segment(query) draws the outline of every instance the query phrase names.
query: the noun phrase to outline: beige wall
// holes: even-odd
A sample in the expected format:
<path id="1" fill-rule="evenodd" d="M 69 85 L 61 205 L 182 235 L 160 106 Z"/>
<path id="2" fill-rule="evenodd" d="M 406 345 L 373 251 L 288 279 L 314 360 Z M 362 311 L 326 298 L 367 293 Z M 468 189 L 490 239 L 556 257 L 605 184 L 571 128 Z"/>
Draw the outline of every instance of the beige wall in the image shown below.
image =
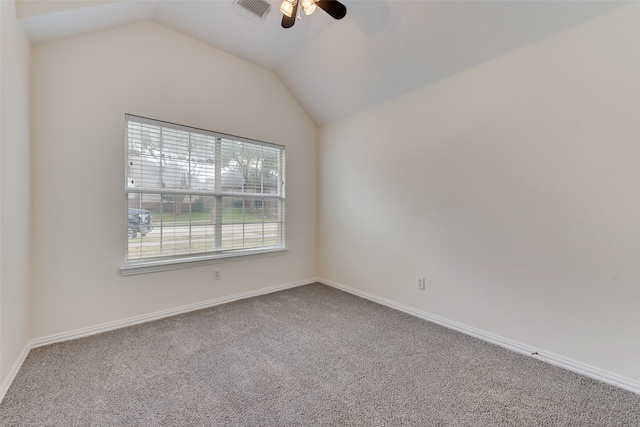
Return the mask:
<path id="1" fill-rule="evenodd" d="M 33 214 L 32 339 L 235 294 L 316 277 L 316 202 L 317 198 L 316 127 L 273 73 L 151 22 L 146 22 L 36 46 L 32 49 Z M 125 242 L 124 225 L 124 113 L 129 113 L 285 145 L 287 157 L 287 255 L 126 277 L 120 276 L 119 269 L 123 263 Z M 222 280 L 213 282 L 213 268 L 221 270 Z"/>
<path id="2" fill-rule="evenodd" d="M 516 342 L 636 381 L 640 378 L 640 17 L 637 3 L 464 72 L 320 129 L 319 269 L 322 276 L 330 280 Z M 416 290 L 416 276 L 426 276 L 427 291 Z"/>
<path id="3" fill-rule="evenodd" d="M 29 298 L 30 206 L 29 201 L 30 183 L 29 132 L 29 74 L 30 52 L 29 44 L 16 18 L 14 1 L 0 1 L 0 184 L 0 378 L 1 390 L 5 390 L 9 380 L 9 375 L 19 359 L 29 340 Z"/>
<path id="4" fill-rule="evenodd" d="M 35 46 L 30 61 L 28 44 L 16 21 L 13 2 L 2 1 L 0 147 L 2 166 L 0 274 L 0 378 L 3 384 L 31 335 L 32 339 L 321 275 L 330 280 L 636 381 L 640 380 L 640 187 L 640 119 L 640 6 L 633 5 L 321 129 L 321 145 L 316 147 L 316 128 L 274 74 L 153 23 L 138 24 Z M 287 225 L 288 255 L 127 277 L 119 275 L 126 237 L 121 232 L 124 207 L 124 113 L 136 114 L 287 145 Z M 417 275 L 427 276 L 427 291 L 414 289 Z M 316 211 L 319 215 L 319 252 L 316 258 Z M 31 125 L 29 129 L 29 70 L 31 66 Z M 211 280 L 214 267 L 223 273 L 220 282 Z M 29 309 L 29 274 L 33 293 Z"/>

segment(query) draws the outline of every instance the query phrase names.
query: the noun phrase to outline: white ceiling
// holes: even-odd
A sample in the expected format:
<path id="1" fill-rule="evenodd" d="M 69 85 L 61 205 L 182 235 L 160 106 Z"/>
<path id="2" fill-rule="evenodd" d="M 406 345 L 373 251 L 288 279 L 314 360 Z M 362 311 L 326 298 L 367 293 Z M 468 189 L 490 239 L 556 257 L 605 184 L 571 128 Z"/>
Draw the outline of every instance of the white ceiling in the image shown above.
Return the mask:
<path id="1" fill-rule="evenodd" d="M 601 1 L 462 1 L 342 0 L 349 11 L 344 19 L 336 22 L 319 8 L 312 16 L 304 16 L 290 29 L 280 28 L 281 15 L 275 2 L 265 21 L 253 18 L 233 4 L 233 0 L 160 0 L 106 1 L 18 0 L 18 16 L 31 42 L 36 44 L 84 33 L 147 20 L 151 20 L 273 71 L 278 75 L 316 124 L 323 125 L 428 84 L 622 6 L 623 2 Z"/>

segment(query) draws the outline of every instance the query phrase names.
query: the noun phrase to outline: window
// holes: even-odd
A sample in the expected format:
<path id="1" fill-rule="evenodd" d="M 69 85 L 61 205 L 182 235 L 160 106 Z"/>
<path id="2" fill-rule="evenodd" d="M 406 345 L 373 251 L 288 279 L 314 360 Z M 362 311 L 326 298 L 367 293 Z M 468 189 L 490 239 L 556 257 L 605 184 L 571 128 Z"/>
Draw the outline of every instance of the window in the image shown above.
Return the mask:
<path id="1" fill-rule="evenodd" d="M 127 238 L 125 265 L 122 274 L 129 268 L 156 266 L 174 266 L 188 262 L 200 262 L 218 258 L 281 251 L 285 249 L 285 152 L 282 146 L 135 116 L 126 115 L 126 164 Z"/>

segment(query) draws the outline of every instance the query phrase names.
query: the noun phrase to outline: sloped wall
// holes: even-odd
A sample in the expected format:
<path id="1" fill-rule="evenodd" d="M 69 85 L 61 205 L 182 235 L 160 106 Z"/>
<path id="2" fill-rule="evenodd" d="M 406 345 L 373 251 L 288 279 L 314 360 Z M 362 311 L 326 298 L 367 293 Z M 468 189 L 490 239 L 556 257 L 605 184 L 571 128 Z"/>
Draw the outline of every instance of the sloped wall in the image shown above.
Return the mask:
<path id="1" fill-rule="evenodd" d="M 320 175 L 319 252 L 321 276 L 333 282 L 577 362 L 636 381 L 640 380 L 640 144 L 640 6 L 633 4 L 442 81 L 320 129 Z M 426 291 L 416 290 L 416 276 L 426 276 Z"/>

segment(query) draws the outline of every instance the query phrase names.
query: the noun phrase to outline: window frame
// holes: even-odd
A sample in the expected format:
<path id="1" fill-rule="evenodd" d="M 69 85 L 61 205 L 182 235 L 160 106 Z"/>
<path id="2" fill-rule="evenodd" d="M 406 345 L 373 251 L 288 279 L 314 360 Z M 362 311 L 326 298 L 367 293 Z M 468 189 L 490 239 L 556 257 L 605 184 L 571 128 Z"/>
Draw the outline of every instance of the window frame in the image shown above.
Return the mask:
<path id="1" fill-rule="evenodd" d="M 191 252 L 180 254 L 133 259 L 129 259 L 129 238 L 125 236 L 125 259 L 120 271 L 122 275 L 129 275 L 197 266 L 223 261 L 231 261 L 284 254 L 288 252 L 286 245 L 286 219 L 285 212 L 286 190 L 286 157 L 285 146 L 223 133 L 125 113 L 125 184 L 124 193 L 127 216 L 126 228 L 128 225 L 129 194 L 157 194 L 161 197 L 171 195 L 198 196 L 213 197 L 216 202 L 214 228 L 215 250 L 205 252 Z M 129 122 L 139 123 L 179 131 L 193 133 L 200 136 L 213 137 L 215 141 L 214 164 L 214 176 L 215 189 L 211 190 L 142 188 L 129 185 L 129 171 L 130 151 Z M 279 210 L 278 233 L 278 243 L 271 245 L 234 249 L 223 249 L 222 244 L 222 228 L 224 224 L 222 218 L 223 206 L 222 199 L 231 197 L 236 198 L 254 198 L 262 200 L 275 199 Z M 224 191 L 222 187 L 222 155 L 223 140 L 235 143 L 249 144 L 253 147 L 267 147 L 278 150 L 278 172 L 275 193 L 255 193 L 240 191 Z M 192 232 L 190 224 L 189 229 L 189 240 L 191 240 Z M 242 226 L 250 224 L 243 219 Z"/>

